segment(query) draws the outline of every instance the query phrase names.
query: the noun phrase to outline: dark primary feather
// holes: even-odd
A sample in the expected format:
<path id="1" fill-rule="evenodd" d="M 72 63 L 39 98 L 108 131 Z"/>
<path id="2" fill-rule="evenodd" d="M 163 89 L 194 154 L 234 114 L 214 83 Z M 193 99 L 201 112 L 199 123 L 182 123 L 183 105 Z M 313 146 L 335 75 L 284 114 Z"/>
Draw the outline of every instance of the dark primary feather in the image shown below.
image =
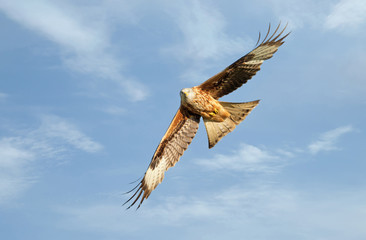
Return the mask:
<path id="1" fill-rule="evenodd" d="M 150 164 L 143 178 L 136 187 L 126 193 L 136 191 L 123 205 L 131 201 L 133 201 L 127 209 L 131 207 L 140 199 L 138 207 L 139 208 L 143 201 L 148 198 L 150 194 L 163 180 L 165 171 L 174 166 L 178 161 L 188 147 L 197 132 L 199 124 L 200 116 L 191 113 L 182 107 L 181 107 L 173 119 L 166 133 L 163 137 L 153 156 Z"/>
<path id="2" fill-rule="evenodd" d="M 226 69 L 212 77 L 203 83 L 199 87 L 203 90 L 208 92 L 216 99 L 232 92 L 244 84 L 256 74 L 256 72 L 260 70 L 260 67 L 264 60 L 270 59 L 277 50 L 284 42 L 283 40 L 290 34 L 288 33 L 283 36 L 282 35 L 285 30 L 287 25 L 282 29 L 280 33 L 276 35 L 280 27 L 280 23 L 273 34 L 268 38 L 270 31 L 270 25 L 266 35 L 262 42 L 254 49 L 250 52 L 226 68 Z M 260 34 L 257 43 L 257 45 L 260 41 Z"/>

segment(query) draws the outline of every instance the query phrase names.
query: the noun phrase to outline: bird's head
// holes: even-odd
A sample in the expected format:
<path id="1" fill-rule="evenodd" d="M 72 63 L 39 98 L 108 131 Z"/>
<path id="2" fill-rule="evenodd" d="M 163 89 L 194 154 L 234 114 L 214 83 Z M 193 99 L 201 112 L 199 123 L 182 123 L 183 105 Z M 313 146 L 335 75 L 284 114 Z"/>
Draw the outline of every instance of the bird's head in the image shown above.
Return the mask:
<path id="1" fill-rule="evenodd" d="M 195 93 L 192 89 L 193 88 L 185 88 L 180 91 L 181 100 L 185 101 L 185 102 L 189 101 L 188 102 L 195 97 L 196 94 Z"/>

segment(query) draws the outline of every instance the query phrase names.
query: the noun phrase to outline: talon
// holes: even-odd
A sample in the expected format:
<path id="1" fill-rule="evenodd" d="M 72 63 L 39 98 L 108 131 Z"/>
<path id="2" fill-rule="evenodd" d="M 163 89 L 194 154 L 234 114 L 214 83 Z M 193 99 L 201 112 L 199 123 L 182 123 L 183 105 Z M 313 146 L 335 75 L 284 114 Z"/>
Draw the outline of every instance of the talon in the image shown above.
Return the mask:
<path id="1" fill-rule="evenodd" d="M 214 112 L 210 112 L 209 115 L 213 117 L 216 115 Z"/>
<path id="2" fill-rule="evenodd" d="M 219 112 L 215 107 L 214 112 L 216 114 L 220 113 Z"/>

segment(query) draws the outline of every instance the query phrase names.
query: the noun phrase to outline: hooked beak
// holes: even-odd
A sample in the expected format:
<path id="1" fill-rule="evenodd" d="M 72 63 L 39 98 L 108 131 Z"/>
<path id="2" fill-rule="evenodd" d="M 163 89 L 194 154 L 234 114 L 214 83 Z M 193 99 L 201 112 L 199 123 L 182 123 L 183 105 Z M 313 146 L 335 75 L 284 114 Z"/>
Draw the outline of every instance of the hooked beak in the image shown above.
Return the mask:
<path id="1" fill-rule="evenodd" d="M 183 89 L 182 91 L 181 89 L 180 95 L 182 96 L 186 96 L 187 93 L 185 89 Z"/>

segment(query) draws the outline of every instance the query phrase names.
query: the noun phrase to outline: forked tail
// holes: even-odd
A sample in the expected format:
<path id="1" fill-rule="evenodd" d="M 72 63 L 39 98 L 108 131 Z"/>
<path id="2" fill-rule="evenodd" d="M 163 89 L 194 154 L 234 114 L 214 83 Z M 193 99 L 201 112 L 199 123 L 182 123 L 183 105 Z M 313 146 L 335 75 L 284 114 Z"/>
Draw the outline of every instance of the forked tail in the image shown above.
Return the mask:
<path id="1" fill-rule="evenodd" d="M 231 115 L 222 122 L 216 122 L 209 119 L 203 118 L 207 133 L 208 137 L 209 144 L 209 148 L 214 147 L 217 142 L 222 138 L 235 129 L 236 125 L 242 122 L 251 111 L 259 104 L 259 100 L 256 101 L 241 103 L 219 102 Z"/>

